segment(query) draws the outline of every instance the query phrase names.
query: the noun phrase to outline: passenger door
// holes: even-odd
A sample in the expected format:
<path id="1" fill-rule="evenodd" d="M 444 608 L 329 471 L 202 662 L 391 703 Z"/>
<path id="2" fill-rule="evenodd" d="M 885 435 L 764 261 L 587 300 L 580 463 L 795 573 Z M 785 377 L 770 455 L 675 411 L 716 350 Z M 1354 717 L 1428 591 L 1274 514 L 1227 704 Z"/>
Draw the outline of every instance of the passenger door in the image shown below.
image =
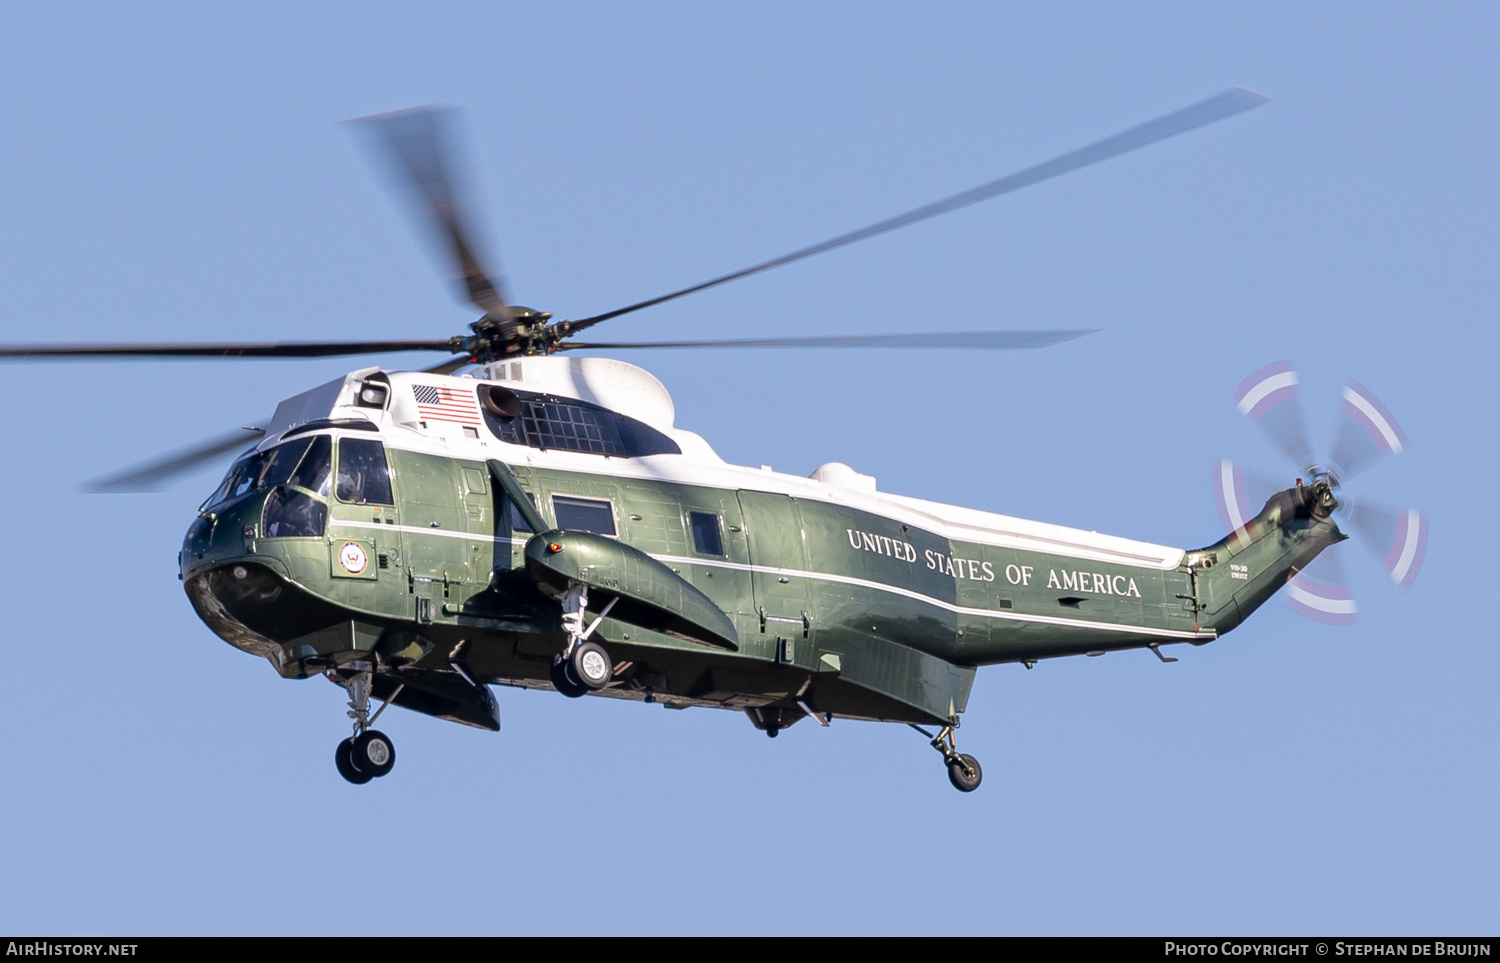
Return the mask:
<path id="1" fill-rule="evenodd" d="M 463 594 L 470 595 L 487 587 L 497 566 L 508 569 L 510 558 L 510 544 L 496 541 L 496 501 L 491 489 L 487 466 L 466 462 L 460 464 L 466 532 L 471 536 L 468 541 L 470 590 Z"/>
<path id="2" fill-rule="evenodd" d="M 740 490 L 738 494 L 751 563 L 753 591 L 761 635 L 776 640 L 775 659 L 782 662 L 810 663 L 811 610 L 807 558 L 803 529 L 796 500 L 786 495 Z"/>
<path id="3" fill-rule="evenodd" d="M 430 619 L 434 607 L 455 597 L 454 586 L 472 582 L 468 544 L 468 524 L 457 464 L 453 459 L 393 449 L 389 453 L 400 499 L 399 506 L 404 523 L 403 551 L 409 591 L 418 598 L 417 616 L 419 621 Z"/>
<path id="4" fill-rule="evenodd" d="M 693 562 L 683 574 L 735 621 L 742 634 L 759 631 L 759 612 L 752 584 L 751 559 L 741 508 L 735 492 L 711 489 L 689 488 L 684 490 L 678 508 L 686 543 L 685 556 Z"/>

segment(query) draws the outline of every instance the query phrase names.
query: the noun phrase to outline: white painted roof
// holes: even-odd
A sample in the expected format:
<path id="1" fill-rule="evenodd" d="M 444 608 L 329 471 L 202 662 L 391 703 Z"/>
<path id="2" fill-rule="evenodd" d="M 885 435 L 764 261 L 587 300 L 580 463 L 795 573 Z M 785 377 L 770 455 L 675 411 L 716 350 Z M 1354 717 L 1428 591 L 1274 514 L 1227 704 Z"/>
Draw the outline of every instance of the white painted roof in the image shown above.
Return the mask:
<path id="1" fill-rule="evenodd" d="M 598 358 L 530 357 L 508 362 L 498 362 L 458 377 L 408 372 L 387 372 L 393 394 L 385 411 L 353 405 L 360 383 L 379 369 L 365 368 L 281 402 L 263 445 L 274 444 L 280 432 L 289 426 L 323 418 L 369 420 L 381 427 L 385 443 L 394 447 L 474 460 L 497 458 L 507 463 L 628 478 L 651 479 L 729 489 L 745 489 L 786 494 L 801 499 L 830 502 L 880 514 L 951 539 L 1122 565 L 1168 570 L 1180 565 L 1185 551 L 1176 548 L 877 491 L 874 479 L 836 462 L 820 467 L 811 478 L 725 463 L 699 435 L 675 427 L 675 408 L 664 386 L 648 372 L 627 363 Z M 552 450 L 546 451 L 504 443 L 482 430 L 477 438 L 467 436 L 460 425 L 420 420 L 416 415 L 413 387 L 427 385 L 474 392 L 484 381 L 587 401 L 650 424 L 678 443 L 682 454 L 625 458 Z"/>

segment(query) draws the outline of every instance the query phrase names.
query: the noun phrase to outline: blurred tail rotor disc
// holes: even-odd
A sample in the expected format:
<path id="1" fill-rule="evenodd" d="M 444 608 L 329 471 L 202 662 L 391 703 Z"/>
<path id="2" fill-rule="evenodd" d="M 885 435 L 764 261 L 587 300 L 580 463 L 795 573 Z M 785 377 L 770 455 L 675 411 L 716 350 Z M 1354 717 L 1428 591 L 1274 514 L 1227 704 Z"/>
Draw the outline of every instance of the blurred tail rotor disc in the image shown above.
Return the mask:
<path id="1" fill-rule="evenodd" d="M 1260 426 L 1303 475 L 1325 480 L 1335 489 L 1382 458 L 1403 452 L 1408 439 L 1391 411 L 1366 387 L 1352 379 L 1342 390 L 1343 416 L 1328 467 L 1319 467 L 1309 442 L 1299 399 L 1300 379 L 1290 361 L 1278 361 L 1254 371 L 1232 393 L 1238 410 Z M 1425 557 L 1429 521 L 1414 509 L 1391 510 L 1361 499 L 1352 500 L 1339 492 L 1340 513 L 1358 538 L 1381 559 L 1384 569 L 1403 591 L 1412 588 Z M 1358 608 L 1332 553 L 1316 560 L 1317 576 L 1301 570 L 1292 577 L 1285 596 L 1288 606 L 1300 614 L 1327 625 L 1353 625 Z M 1227 530 L 1243 539 L 1263 500 L 1286 484 L 1250 473 L 1226 459 L 1213 463 L 1212 484 L 1221 521 Z"/>

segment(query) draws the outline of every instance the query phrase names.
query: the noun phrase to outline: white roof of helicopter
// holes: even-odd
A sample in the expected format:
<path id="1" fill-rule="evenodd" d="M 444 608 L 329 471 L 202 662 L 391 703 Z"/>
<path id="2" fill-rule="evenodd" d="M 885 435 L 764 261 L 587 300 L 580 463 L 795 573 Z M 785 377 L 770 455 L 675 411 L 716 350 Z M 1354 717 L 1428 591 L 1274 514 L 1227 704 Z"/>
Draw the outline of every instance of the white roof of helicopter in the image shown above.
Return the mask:
<path id="1" fill-rule="evenodd" d="M 1166 570 L 1181 564 L 1182 549 L 880 492 L 874 479 L 838 463 L 825 464 L 808 477 L 728 464 L 698 434 L 675 427 L 675 406 L 662 382 L 640 367 L 613 359 L 554 355 L 491 363 L 456 376 L 363 368 L 279 403 L 262 446 L 276 443 L 285 429 L 319 419 L 367 420 L 379 427 L 387 446 L 476 460 L 498 458 L 508 463 L 613 476 L 653 479 L 731 489 L 752 489 L 847 505 L 897 519 L 953 539 L 1116 564 Z M 682 452 L 626 458 L 587 453 L 538 449 L 499 441 L 483 426 L 475 396 L 476 383 L 485 382 L 589 402 L 650 425 L 676 442 Z M 356 394 L 366 379 L 380 372 L 390 381 L 391 395 L 384 409 L 356 405 Z M 432 417 L 435 407 L 449 403 L 455 407 L 449 417 Z"/>

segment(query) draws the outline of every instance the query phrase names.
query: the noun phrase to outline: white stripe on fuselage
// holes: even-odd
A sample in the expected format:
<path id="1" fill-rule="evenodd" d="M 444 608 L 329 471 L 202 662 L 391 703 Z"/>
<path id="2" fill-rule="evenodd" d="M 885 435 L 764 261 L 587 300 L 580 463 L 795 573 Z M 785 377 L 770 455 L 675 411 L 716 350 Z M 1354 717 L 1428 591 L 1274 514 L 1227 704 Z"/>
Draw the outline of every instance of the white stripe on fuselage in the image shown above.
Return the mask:
<path id="1" fill-rule="evenodd" d="M 1217 632 L 1185 631 L 992 610 L 961 606 L 907 588 L 850 576 L 715 560 L 664 555 L 652 555 L 656 560 L 666 564 L 692 564 L 731 570 L 819 580 L 883 591 L 928 604 L 956 614 L 1020 622 L 1161 637 L 1187 639 L 1217 639 Z M 527 540 L 429 528 L 361 521 L 331 520 L 330 526 L 338 525 L 350 528 L 405 532 L 416 535 L 431 535 L 513 545 L 524 545 Z"/>

